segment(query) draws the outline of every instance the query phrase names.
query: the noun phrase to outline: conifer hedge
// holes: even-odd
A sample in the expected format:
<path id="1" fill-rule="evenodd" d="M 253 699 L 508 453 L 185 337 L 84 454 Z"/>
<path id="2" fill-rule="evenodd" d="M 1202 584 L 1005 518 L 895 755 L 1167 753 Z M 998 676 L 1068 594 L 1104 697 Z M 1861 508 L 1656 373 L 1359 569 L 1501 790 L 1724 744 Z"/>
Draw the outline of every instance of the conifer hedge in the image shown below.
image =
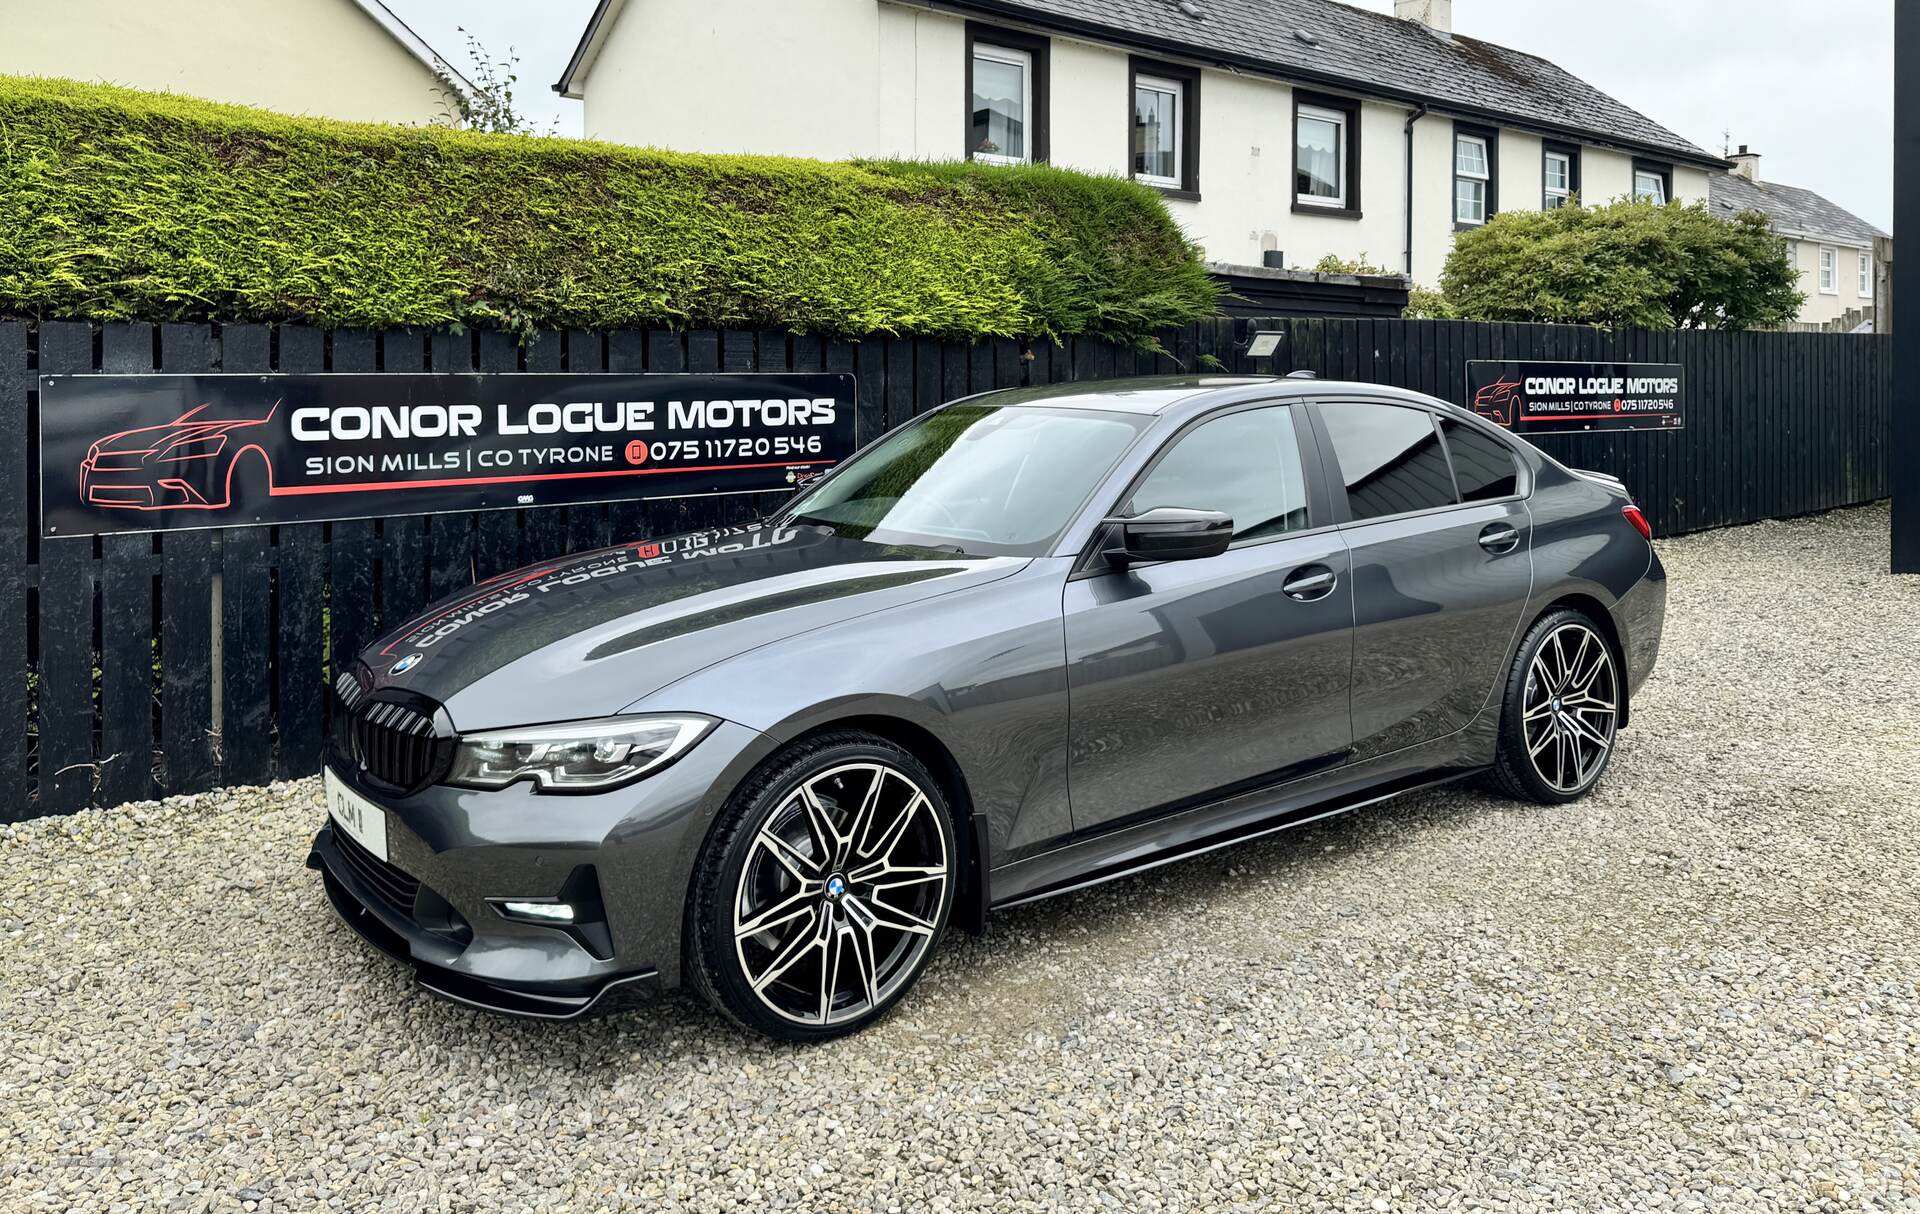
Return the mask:
<path id="1" fill-rule="evenodd" d="M 1217 290 L 1157 196 L 1132 182 L 1053 169 L 894 162 L 829 163 L 772 157 L 683 154 L 587 141 L 311 120 L 175 96 L 38 78 L 0 77 L 0 314 L 59 318 L 305 322 L 326 327 L 475 325 L 510 328 L 771 327 L 838 335 L 885 333 L 946 337 L 1091 335 L 1128 340 L 1216 312 Z"/>

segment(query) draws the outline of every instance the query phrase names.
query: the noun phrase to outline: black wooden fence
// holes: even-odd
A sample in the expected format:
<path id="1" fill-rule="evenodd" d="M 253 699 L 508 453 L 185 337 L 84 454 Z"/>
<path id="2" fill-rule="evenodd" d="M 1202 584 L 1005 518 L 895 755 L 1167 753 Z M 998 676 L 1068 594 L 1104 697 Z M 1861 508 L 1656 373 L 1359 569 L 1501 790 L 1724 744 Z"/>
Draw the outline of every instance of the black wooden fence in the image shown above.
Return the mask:
<path id="1" fill-rule="evenodd" d="M 1887 494 L 1891 339 L 1810 334 L 1605 332 L 1583 328 L 1362 319 L 1273 321 L 1285 336 L 1273 365 L 1251 366 L 1239 352 L 1250 322 L 1222 320 L 1163 335 L 1161 353 L 1097 342 L 945 344 L 927 339 L 875 338 L 857 344 L 775 332 L 546 332 L 524 347 L 498 333 L 323 331 L 294 327 L 0 322 L 0 553 L 8 586 L 0 622 L 0 738 L 0 820 L 310 774 L 318 768 L 330 664 L 440 595 L 526 562 L 623 539 L 744 520 L 771 498 L 711 498 L 142 535 L 39 539 L 36 451 L 37 375 L 79 372 L 657 371 L 828 370 L 857 374 L 862 438 L 949 399 L 987 388 L 1204 369 L 1314 371 L 1325 377 L 1394 383 L 1460 402 L 1467 360 L 1501 358 L 1684 363 L 1688 372 L 1685 432 L 1549 437 L 1540 442 L 1560 459 L 1626 479 L 1662 535 L 1792 515 L 1877 499 Z"/>

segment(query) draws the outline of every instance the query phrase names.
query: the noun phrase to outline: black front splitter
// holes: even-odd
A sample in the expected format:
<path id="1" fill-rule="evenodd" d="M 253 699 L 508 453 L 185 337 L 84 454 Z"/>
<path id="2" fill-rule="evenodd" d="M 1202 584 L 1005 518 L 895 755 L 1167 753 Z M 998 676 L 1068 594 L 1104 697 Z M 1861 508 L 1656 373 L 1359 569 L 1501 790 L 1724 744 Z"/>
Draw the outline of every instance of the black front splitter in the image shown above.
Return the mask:
<path id="1" fill-rule="evenodd" d="M 498 1014 L 551 1021 L 569 1021 L 585 1017 L 615 992 L 658 993 L 658 971 L 649 969 L 611 977 L 584 991 L 559 993 L 504 987 L 417 960 L 411 954 L 405 939 L 364 906 L 335 874 L 317 847 L 308 857 L 307 865 L 321 873 L 328 898 L 341 918 L 376 949 L 413 970 L 418 984 L 430 993 L 458 1004 Z"/>

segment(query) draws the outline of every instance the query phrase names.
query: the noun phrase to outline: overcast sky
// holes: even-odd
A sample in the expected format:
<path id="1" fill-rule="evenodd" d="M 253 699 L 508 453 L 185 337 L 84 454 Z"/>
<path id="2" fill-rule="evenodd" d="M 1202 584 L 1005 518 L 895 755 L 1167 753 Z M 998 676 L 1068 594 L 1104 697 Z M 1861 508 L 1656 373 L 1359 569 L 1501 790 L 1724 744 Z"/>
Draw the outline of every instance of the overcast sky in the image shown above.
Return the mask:
<path id="1" fill-rule="evenodd" d="M 1813 189 L 1885 230 L 1890 229 L 1892 212 L 1892 0 L 1517 0 L 1455 0 L 1457 31 L 1546 57 L 1711 152 L 1743 142 L 1762 154 L 1762 178 Z M 387 0 L 438 51 L 463 67 L 461 25 L 474 32 L 497 58 L 513 47 L 521 59 L 517 97 L 525 111 L 569 136 L 581 133 L 580 107 L 550 92 L 594 7 L 594 0 L 547 0 L 535 6 L 514 0 Z M 1391 12 L 1394 0 L 1352 0 L 1360 6 Z"/>

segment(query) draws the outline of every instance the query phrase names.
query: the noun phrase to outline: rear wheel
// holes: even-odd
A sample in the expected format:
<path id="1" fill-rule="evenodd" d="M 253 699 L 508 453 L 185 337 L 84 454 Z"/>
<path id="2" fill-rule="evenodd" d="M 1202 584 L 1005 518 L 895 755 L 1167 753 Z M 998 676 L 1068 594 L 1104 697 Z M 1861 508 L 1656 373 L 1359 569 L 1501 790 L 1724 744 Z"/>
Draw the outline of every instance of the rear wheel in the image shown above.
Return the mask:
<path id="1" fill-rule="evenodd" d="M 1496 787 L 1510 795 L 1547 804 L 1566 803 L 1585 795 L 1601 777 L 1611 759 L 1624 690 L 1617 660 L 1605 636 L 1589 617 L 1572 609 L 1560 609 L 1547 614 L 1531 628 L 1521 644 L 1506 687 L 1496 763 L 1492 775 Z"/>
<path id="2" fill-rule="evenodd" d="M 258 448 L 248 447 L 237 453 L 229 467 L 226 483 L 226 507 L 256 517 L 264 510 L 271 496 L 272 480 L 271 468 L 266 456 Z"/>
<path id="3" fill-rule="evenodd" d="M 842 732 L 804 741 L 775 757 L 735 793 L 697 865 L 688 920 L 688 965 L 692 984 L 710 1003 L 747 1027 L 789 1042 L 823 1040 L 855 1032 L 885 1013 L 917 979 L 948 922 L 958 866 L 952 818 L 938 784 L 918 760 L 892 743 L 863 733 Z"/>

